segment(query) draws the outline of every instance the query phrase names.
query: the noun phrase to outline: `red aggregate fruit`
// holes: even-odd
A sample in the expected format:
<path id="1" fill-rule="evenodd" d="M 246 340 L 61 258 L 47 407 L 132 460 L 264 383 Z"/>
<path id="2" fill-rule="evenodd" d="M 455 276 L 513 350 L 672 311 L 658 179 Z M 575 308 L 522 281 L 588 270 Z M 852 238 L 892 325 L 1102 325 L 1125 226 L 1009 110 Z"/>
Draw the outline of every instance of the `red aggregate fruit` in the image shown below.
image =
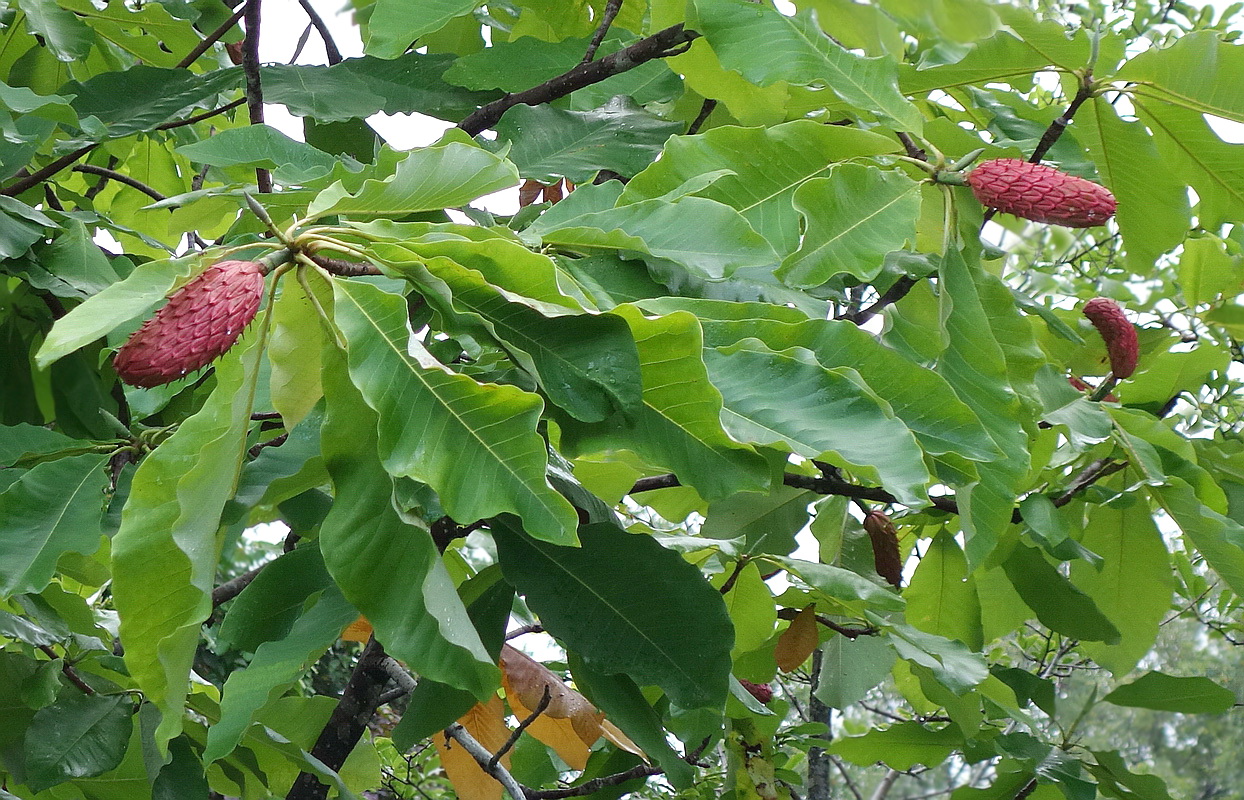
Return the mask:
<path id="1" fill-rule="evenodd" d="M 1029 220 L 1072 227 L 1090 227 L 1102 224 L 1116 212 L 1116 201 L 1111 192 L 1101 185 L 1060 171 L 1052 167 L 1016 159 L 996 159 L 983 162 L 966 176 L 966 180 L 978 200 L 985 206 Z"/>
<path id="2" fill-rule="evenodd" d="M 229 260 L 213 264 L 174 293 L 160 310 L 140 327 L 119 350 L 114 360 L 114 368 L 123 381 L 135 386 L 148 388 L 166 384 L 204 367 L 231 348 L 258 311 L 264 288 L 264 265 L 257 262 Z"/>
<path id="3" fill-rule="evenodd" d="M 1105 343 L 1113 375 L 1117 378 L 1128 378 L 1134 373 L 1138 359 L 1138 339 L 1135 327 L 1126 317 L 1121 307 L 1114 300 L 1103 297 L 1096 297 L 1086 302 L 1082 311 L 1098 331 Z"/>
<path id="4" fill-rule="evenodd" d="M 758 684 L 743 680 L 740 680 L 740 684 L 758 701 L 765 706 L 772 700 L 773 694 L 772 688 L 767 684 Z"/>

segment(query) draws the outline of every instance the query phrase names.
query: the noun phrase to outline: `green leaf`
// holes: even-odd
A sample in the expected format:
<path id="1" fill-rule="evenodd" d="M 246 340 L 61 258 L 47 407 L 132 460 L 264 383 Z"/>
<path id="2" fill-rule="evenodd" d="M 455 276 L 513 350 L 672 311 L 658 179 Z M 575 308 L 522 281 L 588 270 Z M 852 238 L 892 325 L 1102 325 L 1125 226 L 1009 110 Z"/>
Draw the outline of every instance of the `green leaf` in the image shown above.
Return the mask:
<path id="1" fill-rule="evenodd" d="M 357 217 L 395 217 L 418 212 L 465 205 L 475 198 L 513 186 L 518 182 L 518 173 L 511 163 L 473 143 L 461 142 L 462 134 L 437 145 L 413 150 L 397 165 L 393 175 L 382 180 L 367 180 L 357 192 L 349 193 L 340 180 L 318 194 L 307 209 L 307 219 L 315 219 L 332 214 L 347 214 Z"/>
<path id="2" fill-rule="evenodd" d="M 915 721 L 898 723 L 883 729 L 874 729 L 863 736 L 851 737 L 836 740 L 827 750 L 859 766 L 868 766 L 880 761 L 897 770 L 906 770 L 918 764 L 934 767 L 940 764 L 956 749 L 963 746 L 963 739 L 956 726 L 951 725 L 935 730 Z"/>
<path id="3" fill-rule="evenodd" d="M 103 468 L 110 456 L 102 454 L 86 454 L 40 463 L 24 473 L 0 495 L 0 518 L 6 522 L 4 536 L 0 538 L 0 596 L 41 592 L 53 578 L 59 557 L 67 552 L 91 555 L 99 546 L 108 475 Z"/>
<path id="4" fill-rule="evenodd" d="M 674 472 L 684 484 L 692 487 L 710 503 L 742 491 L 766 491 L 769 483 L 768 468 L 763 458 L 750 448 L 733 442 L 721 428 L 721 396 L 709 381 L 704 368 L 698 323 L 691 314 L 680 312 L 655 319 L 646 318 L 631 306 L 620 306 L 614 311 L 628 321 L 638 348 L 643 378 L 643 404 L 637 415 L 616 414 L 600 423 L 582 424 L 567 420 L 563 427 L 562 447 L 576 455 L 618 449 L 629 449 L 651 464 Z"/>
<path id="5" fill-rule="evenodd" d="M 1149 48 L 1130 60 L 1115 73 L 1115 79 L 1137 83 L 1135 92 L 1201 113 L 1205 113 L 1244 123 L 1244 99 L 1228 88 L 1244 80 L 1244 55 L 1237 46 L 1227 42 L 1215 31 L 1201 30 L 1174 39 L 1170 46 Z"/>
<path id="6" fill-rule="evenodd" d="M 866 694 L 888 676 L 897 658 L 894 648 L 886 638 L 879 636 L 859 636 L 852 639 L 840 635 L 831 637 L 822 647 L 822 666 L 819 680 L 814 688 L 814 694 L 823 703 L 831 708 L 844 709 L 863 699 Z"/>
<path id="7" fill-rule="evenodd" d="M 187 736 L 183 735 L 171 741 L 169 746 L 171 760 L 162 766 L 152 782 L 151 800 L 210 800 L 211 791 L 206 778 L 204 766 Z"/>
<path id="8" fill-rule="evenodd" d="M 962 695 L 988 678 L 989 674 L 982 655 L 969 650 L 962 642 L 919 630 L 909 625 L 890 622 L 887 626 L 892 634 L 891 641 L 900 657 L 929 670 L 937 681 L 956 695 Z M 881 628 L 883 622 L 876 613 L 868 612 L 868 618 Z"/>
<path id="9" fill-rule="evenodd" d="M 386 470 L 394 476 L 409 477 L 432 486 L 448 514 L 457 520 L 474 521 L 506 512 L 518 514 L 533 535 L 552 541 L 573 543 L 576 516 L 570 504 L 550 487 L 545 476 L 547 461 L 545 444 L 535 429 L 542 405 L 539 397 L 510 386 L 477 383 L 472 378 L 447 371 L 416 341 L 410 340 L 405 300 L 365 283 L 338 280 L 334 283 L 336 320 L 348 343 L 351 378 L 379 419 L 379 450 Z"/>
<path id="10" fill-rule="evenodd" d="M 750 555 L 765 553 L 788 556 L 796 547 L 796 534 L 808 524 L 809 516 L 808 506 L 816 497 L 813 493 L 791 487 L 776 487 L 768 494 L 740 493 L 711 504 L 705 521 L 699 532 L 705 538 L 719 540 L 732 540 L 742 536 L 744 543 L 741 552 Z"/>
<path id="11" fill-rule="evenodd" d="M 841 462 L 849 468 L 877 474 L 882 484 L 905 504 L 919 507 L 927 503 L 925 487 L 931 481 L 917 440 L 881 397 L 875 394 L 855 371 L 848 368 L 825 369 L 810 351 L 799 347 L 775 353 L 755 339 L 745 339 L 730 348 L 705 350 L 705 362 L 715 386 L 723 393 L 723 424 L 735 440 L 763 444 L 783 443 L 799 456 Z"/>
<path id="12" fill-rule="evenodd" d="M 151 261 L 141 264 L 125 279 L 109 286 L 86 300 L 57 321 L 35 355 L 35 363 L 42 370 L 64 356 L 105 335 L 123 323 L 146 312 L 170 291 L 178 279 L 188 275 L 199 256 Z"/>
<path id="13" fill-rule="evenodd" d="M 54 285 L 45 287 L 60 297 L 86 298 L 103 290 L 121 279 L 112 264 L 91 237 L 91 233 L 81 221 L 70 219 L 63 222 L 64 231 L 55 238 L 49 246 L 38 251 L 38 264 L 56 278 Z"/>
<path id="14" fill-rule="evenodd" d="M 366 54 L 390 59 L 399 57 L 409 49 L 416 40 L 441 29 L 452 19 L 469 13 L 476 8 L 476 0 L 378 0 L 368 21 L 365 48 Z"/>
<path id="15" fill-rule="evenodd" d="M 297 427 L 312 410 L 322 395 L 320 357 L 325 328 L 311 299 L 297 280 L 282 280 L 278 296 L 273 305 L 273 325 L 269 339 L 268 356 L 271 367 L 269 391 L 273 406 L 280 414 L 288 430 Z M 320 275 L 309 270 L 304 274 L 317 302 L 324 306 L 331 303 L 331 285 Z"/>
<path id="16" fill-rule="evenodd" d="M 795 191 L 793 201 L 805 220 L 804 238 L 799 250 L 784 259 L 776 274 L 785 284 L 797 287 L 816 287 L 845 272 L 865 282 L 874 279 L 882 268 L 886 254 L 914 242 L 921 200 L 918 183 L 900 172 L 856 164 L 843 164 L 832 168 L 828 177 L 809 180 Z"/>
<path id="17" fill-rule="evenodd" d="M 1195 391 L 1205 383 L 1211 372 L 1225 373 L 1231 361 L 1231 354 L 1226 348 L 1205 341 L 1192 350 L 1162 352 L 1146 359 L 1145 368 L 1118 389 L 1123 401 L 1130 405 L 1161 407 L 1182 392 Z"/>
<path id="18" fill-rule="evenodd" d="M 666 121 L 647 111 L 628 98 L 619 96 L 597 110 L 582 112 L 561 110 L 548 105 L 530 106 L 521 104 L 509 109 L 495 127 L 500 140 L 512 143 L 508 156 L 518 167 L 521 175 L 548 184 L 564 177 L 575 183 L 589 183 L 600 169 L 608 169 L 630 178 L 652 162 L 670 136 L 683 132 L 683 123 Z"/>
<path id="19" fill-rule="evenodd" d="M 91 443 L 80 442 L 61 433 L 42 426 L 22 423 L 17 425 L 0 427 L 0 469 L 12 466 L 20 460 L 40 454 L 55 454 L 62 451 L 71 451 L 79 447 L 91 447 Z"/>
<path id="20" fill-rule="evenodd" d="M 211 613 L 211 596 L 221 543 L 218 530 L 225 505 L 234 493 L 244 455 L 258 369 L 258 348 L 252 345 L 234 348 L 215 368 L 216 387 L 201 409 L 181 423 L 176 432 L 143 459 L 135 474 L 118 530 L 112 541 L 113 601 L 121 619 L 120 630 L 127 666 L 139 689 L 161 711 L 162 718 L 154 739 L 161 748 L 181 731 L 188 678 L 200 635 L 200 625 Z"/>
<path id="21" fill-rule="evenodd" d="M 333 585 L 325 590 L 313 604 L 293 622 L 286 635 L 279 639 L 265 642 L 259 646 L 247 667 L 230 673 L 224 687 L 219 721 L 209 729 L 203 760 L 209 763 L 225 757 L 237 746 L 259 709 L 285 689 L 302 674 L 334 643 L 345 628 L 358 617 L 358 612 Z"/>
<path id="22" fill-rule="evenodd" d="M 950 532 L 941 530 L 933 539 L 921 560 L 903 594 L 907 604 L 907 620 L 915 627 L 927 632 L 961 641 L 973 650 L 980 650 L 983 644 L 979 599 L 975 583 L 968 572 L 966 560 L 961 549 Z"/>
<path id="23" fill-rule="evenodd" d="M 746 653 L 758 649 L 773 637 L 777 619 L 776 606 L 772 592 L 761 576 L 756 563 L 747 563 L 737 572 L 730 570 L 715 577 L 713 583 L 721 591 L 730 575 L 735 575 L 733 585 L 722 595 L 735 631 L 734 654 Z"/>
<path id="24" fill-rule="evenodd" d="M 1205 559 L 1211 568 L 1237 593 L 1244 592 L 1244 526 L 1208 507 L 1201 501 L 1187 481 L 1171 476 L 1168 486 L 1149 487 L 1150 493 L 1179 527 L 1185 537 Z"/>
<path id="25" fill-rule="evenodd" d="M 612 208 L 575 213 L 579 209 L 569 200 L 587 192 L 579 189 L 539 218 L 523 235 L 537 241 L 575 248 L 632 251 L 674 261 L 707 280 L 721 280 L 740 268 L 771 266 L 779 260 L 771 247 L 738 212 L 726 205 L 704 198 L 687 196 L 672 202 L 648 200 Z"/>
<path id="26" fill-rule="evenodd" d="M 501 93 L 473 91 L 449 84 L 442 77 L 448 67 L 456 62 L 450 54 L 409 52 L 391 60 L 373 57 L 349 58 L 333 66 L 310 65 L 271 65 L 260 68 L 265 102 L 284 104 L 293 116 L 312 117 L 321 123 L 366 118 L 378 112 L 389 114 L 417 112 L 442 119 L 458 122 L 484 104 L 499 97 Z"/>
<path id="27" fill-rule="evenodd" d="M 100 73 L 83 82 L 70 82 L 61 87 L 60 93 L 76 95 L 72 105 L 81 118 L 95 117 L 106 126 L 106 138 L 117 138 L 151 130 L 161 124 L 176 119 L 190 109 L 215 103 L 219 93 L 239 87 L 243 77 L 241 68 L 233 67 L 202 74 L 193 73 L 185 69 L 165 69 L 139 64 L 124 71 Z"/>
<path id="28" fill-rule="evenodd" d="M 482 274 L 440 256 L 424 260 L 407 249 L 378 245 L 375 252 L 396 270 L 417 283 L 450 326 L 493 337 L 538 382 L 550 400 L 576 418 L 590 423 L 601 420 L 616 412 L 631 413 L 641 404 L 638 354 L 627 323 L 615 315 L 566 315 L 566 309 L 539 303 L 513 302 L 509 293 L 488 283 Z"/>
<path id="29" fill-rule="evenodd" d="M 903 599 L 888 588 L 873 582 L 854 572 L 836 566 L 787 557 L 765 556 L 766 560 L 779 564 L 828 598 L 847 604 L 854 604 L 861 600 L 870 608 L 880 611 L 901 611 L 905 605 Z"/>
<path id="30" fill-rule="evenodd" d="M 800 247 L 800 215 L 793 202 L 794 192 L 812 179 L 826 176 L 835 163 L 851 158 L 889 153 L 899 149 L 893 140 L 876 133 L 843 126 L 829 126 L 808 120 L 797 120 L 767 128 L 718 127 L 699 135 L 670 137 L 659 159 L 628 183 L 619 201 L 623 205 L 647 199 L 676 199 L 668 194 L 684 192 L 720 202 L 738 210 L 757 232 L 766 238 L 780 256 L 786 256 Z M 696 185 L 714 172 L 721 173 L 716 180 Z"/>
<path id="31" fill-rule="evenodd" d="M 705 581 L 698 569 L 647 536 L 630 534 L 606 523 L 580 527 L 581 548 L 560 547 L 529 537 L 502 517 L 492 528 L 505 578 L 524 596 L 545 627 L 594 669 L 605 674 L 625 673 L 642 685 L 659 685 L 675 704 L 684 708 L 721 707 L 727 694 L 734 634 L 720 593 Z"/>
<path id="32" fill-rule="evenodd" d="M 1236 703 L 1236 697 L 1233 692 L 1204 677 L 1177 677 L 1157 671 L 1150 671 L 1141 677 L 1110 692 L 1103 699 L 1116 705 L 1182 713 L 1222 713 L 1232 708 Z"/>
<path id="33" fill-rule="evenodd" d="M 85 60 L 95 40 L 90 28 L 75 14 L 59 6 L 55 0 L 16 0 L 17 10 L 25 14 L 25 23 L 30 33 L 40 36 L 43 43 L 60 62 L 71 62 Z"/>
<path id="34" fill-rule="evenodd" d="M 827 89 L 864 114 L 873 114 L 903 130 L 920 132 L 924 119 L 916 109 L 898 90 L 896 65 L 892 59 L 864 57 L 847 50 L 821 31 L 815 11 L 803 11 L 790 17 L 769 6 L 757 6 L 744 0 L 697 0 L 695 6 L 699 19 L 694 28 L 703 34 L 726 69 L 737 71 L 754 84 L 765 86 L 781 81 Z"/>
<path id="35" fill-rule="evenodd" d="M 1174 584 L 1169 555 L 1162 536 L 1154 522 L 1149 503 L 1135 502 L 1120 508 L 1109 505 L 1088 506 L 1088 521 L 1080 544 L 1107 557 L 1099 570 L 1082 561 L 1072 562 L 1070 578 L 1119 629 L 1121 640 L 1115 647 L 1086 641 L 1082 646 L 1094 661 L 1120 676 L 1130 672 L 1153 645 L 1161 623 L 1170 610 Z"/>
<path id="36" fill-rule="evenodd" d="M 96 694 L 57 702 L 36 712 L 26 733 L 25 748 L 26 785 L 37 793 L 70 779 L 96 776 L 115 768 L 124 758 L 132 730 L 132 707 L 126 695 L 105 696 Z"/>
<path id="37" fill-rule="evenodd" d="M 304 546 L 283 554 L 265 564 L 263 569 L 230 604 L 217 634 L 220 645 L 253 654 L 263 643 L 284 638 L 300 615 L 309 596 L 327 587 L 331 581 L 318 547 Z"/>
<path id="38" fill-rule="evenodd" d="M 493 658 L 486 652 L 428 532 L 405 523 L 392 504 L 393 482 L 383 469 L 377 450 L 378 419 L 347 377 L 344 360 L 332 343 L 325 344 L 325 393 L 329 403 L 322 448 L 335 490 L 333 506 L 322 525 L 319 539 L 327 567 L 344 595 L 367 617 L 387 651 L 430 679 L 465 689 L 481 700 L 497 689 L 500 677 Z M 405 399 L 407 410 L 434 404 L 435 398 Z M 346 292 L 338 294 L 337 320 L 348 317 Z M 465 457 L 462 448 L 446 445 L 442 457 Z M 383 293 L 364 283 L 350 288 L 365 291 L 364 296 Z M 399 375 L 409 370 L 404 363 L 392 372 Z M 502 482 L 496 477 L 482 485 Z"/>
<path id="39" fill-rule="evenodd" d="M 1212 236 L 1185 240 L 1183 253 L 1179 261 L 1179 283 L 1185 300 L 1191 309 L 1200 304 L 1214 301 L 1220 294 L 1233 293 L 1239 281 L 1237 276 L 1240 269 L 1240 256 L 1227 253 L 1222 239 Z"/>
<path id="40" fill-rule="evenodd" d="M 1016 590 L 1042 623 L 1053 630 L 1073 638 L 1116 645 L 1122 640 L 1120 632 L 1095 604 L 1092 599 L 1069 581 L 1037 550 L 1021 543 L 1016 545 L 1003 564 L 1004 570 Z"/>
<path id="41" fill-rule="evenodd" d="M 273 170 L 275 179 L 284 184 L 299 184 L 327 175 L 338 161 L 335 157 L 302 142 L 294 140 L 272 127 L 264 124 L 253 124 L 245 127 L 224 130 L 206 139 L 176 148 L 175 152 L 197 163 L 218 167 L 255 167 Z"/>

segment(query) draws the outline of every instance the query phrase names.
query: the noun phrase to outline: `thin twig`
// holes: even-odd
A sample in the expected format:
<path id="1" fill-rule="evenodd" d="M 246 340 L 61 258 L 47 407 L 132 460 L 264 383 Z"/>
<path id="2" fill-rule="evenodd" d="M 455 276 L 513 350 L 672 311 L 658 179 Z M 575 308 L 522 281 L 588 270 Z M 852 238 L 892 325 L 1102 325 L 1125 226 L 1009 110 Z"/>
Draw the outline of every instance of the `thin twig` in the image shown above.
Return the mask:
<path id="1" fill-rule="evenodd" d="M 917 279 L 906 276 L 902 276 L 883 293 L 877 301 L 868 307 L 848 315 L 843 318 L 857 325 L 862 325 L 887 307 L 899 301 L 918 283 Z"/>
<path id="2" fill-rule="evenodd" d="M 473 136 L 493 126 L 509 108 L 519 104 L 540 105 L 565 96 L 577 90 L 630 70 L 649 61 L 677 54 L 700 34 L 684 29 L 683 24 L 677 24 L 600 59 L 580 64 L 568 71 L 528 90 L 507 95 L 480 108 L 461 121 L 457 127 Z"/>
<path id="3" fill-rule="evenodd" d="M 513 748 L 522 734 L 548 707 L 551 701 L 550 687 L 546 684 L 543 688 L 542 698 L 536 707 L 525 719 L 521 721 L 504 744 L 493 755 L 489 762 L 488 771 L 495 767 L 503 756 Z"/>
<path id="4" fill-rule="evenodd" d="M 864 627 L 852 627 L 839 624 L 824 614 L 816 614 L 815 618 L 819 624 L 838 633 L 848 639 L 853 639 L 863 636 L 877 635 L 880 631 L 876 628 L 870 626 Z M 800 609 L 790 608 L 783 608 L 778 611 L 777 616 L 782 619 L 793 620 L 800 613 Z"/>
<path id="5" fill-rule="evenodd" d="M 270 562 L 266 562 L 214 588 L 212 594 L 213 608 L 217 607 L 239 595 L 259 574 Z"/>
<path id="6" fill-rule="evenodd" d="M 246 103 L 247 98 L 239 98 L 239 99 L 226 104 L 215 109 L 209 110 L 182 120 L 174 121 L 157 125 L 153 130 L 169 130 L 185 126 L 191 125 L 200 121 L 225 113 Z"/>
<path id="7" fill-rule="evenodd" d="M 1098 480 L 1106 476 L 1122 470 L 1128 465 L 1127 461 L 1116 462 L 1110 459 L 1102 458 L 1091 463 L 1075 477 L 1064 492 L 1052 501 L 1057 508 L 1068 504 L 1077 494 Z"/>
<path id="8" fill-rule="evenodd" d="M 264 449 L 271 447 L 278 447 L 285 443 L 288 439 L 289 433 L 284 433 L 270 439 L 257 443 L 248 450 L 248 454 L 252 459 L 258 457 Z"/>
<path id="9" fill-rule="evenodd" d="M 101 176 L 129 186 L 142 192 L 155 200 L 160 201 L 167 199 L 167 197 L 152 187 L 138 180 L 111 169 L 89 164 L 79 164 L 72 167 L 73 171 Z"/>
<path id="10" fill-rule="evenodd" d="M 525 792 L 527 800 L 560 800 L 564 798 L 588 796 L 608 787 L 617 786 L 635 779 L 653 776 L 664 773 L 662 768 L 641 764 L 626 771 L 590 780 L 578 785 L 559 789 L 537 790 L 529 789 Z"/>
<path id="11" fill-rule="evenodd" d="M 444 730 L 444 734 L 459 744 L 476 762 L 483 769 L 500 783 L 511 796 L 512 800 L 526 800 L 527 796 L 524 789 L 503 765 L 497 764 L 490 766 L 492 755 L 459 723 L 455 722 Z"/>
<path id="12" fill-rule="evenodd" d="M 299 0 L 299 3 L 307 15 L 311 23 L 322 38 L 325 48 L 328 64 L 333 65 L 340 63 L 343 59 L 342 55 L 333 38 L 329 27 L 312 6 L 309 0 Z"/>
<path id="13" fill-rule="evenodd" d="M 76 672 L 69 663 L 67 659 L 62 659 L 61 670 L 67 679 L 72 683 L 82 692 L 87 695 L 95 695 L 96 691 L 83 680 Z M 38 649 L 55 661 L 59 658 L 53 649 L 48 645 L 38 645 Z"/>
<path id="14" fill-rule="evenodd" d="M 839 757 L 835 755 L 830 755 L 830 761 L 838 770 L 842 776 L 847 787 L 856 800 L 863 800 L 862 794 L 856 786 L 847 771 L 845 766 Z"/>
<path id="15" fill-rule="evenodd" d="M 714 99 L 705 99 L 702 104 L 700 112 L 688 128 L 686 135 L 692 135 L 696 134 L 711 115 L 719 102 Z"/>
<path id="16" fill-rule="evenodd" d="M 541 633 L 545 630 L 543 626 L 538 624 L 528 624 L 506 633 L 505 638 L 507 641 L 514 638 L 531 633 Z"/>
<path id="17" fill-rule="evenodd" d="M 890 769 L 871 795 L 870 800 L 884 800 L 889 793 L 893 785 L 903 773 L 893 769 Z"/>
<path id="18" fill-rule="evenodd" d="M 744 557 L 739 559 L 736 563 L 733 571 L 720 588 L 720 592 L 723 596 L 727 594 L 732 590 L 738 579 L 744 567 L 749 563 L 749 559 Z"/>
<path id="19" fill-rule="evenodd" d="M 601 21 L 594 33 L 583 58 L 581 63 L 586 63 L 593 60 L 610 27 L 620 10 L 623 0 L 606 0 L 606 4 L 603 12 Z"/>
<path id="20" fill-rule="evenodd" d="M 260 74 L 259 45 L 261 25 L 261 0 L 246 0 L 245 13 L 246 35 L 244 42 L 242 67 L 245 75 L 246 95 L 250 123 L 254 125 L 263 124 L 264 120 L 262 83 Z M 266 168 L 258 167 L 255 169 L 257 186 L 260 193 L 270 193 L 273 188 L 271 173 Z"/>
<path id="21" fill-rule="evenodd" d="M 189 51 L 185 57 L 176 64 L 176 68 L 186 68 L 193 64 L 200 56 L 236 25 L 246 12 L 246 7 L 240 7 L 227 20 Z"/>

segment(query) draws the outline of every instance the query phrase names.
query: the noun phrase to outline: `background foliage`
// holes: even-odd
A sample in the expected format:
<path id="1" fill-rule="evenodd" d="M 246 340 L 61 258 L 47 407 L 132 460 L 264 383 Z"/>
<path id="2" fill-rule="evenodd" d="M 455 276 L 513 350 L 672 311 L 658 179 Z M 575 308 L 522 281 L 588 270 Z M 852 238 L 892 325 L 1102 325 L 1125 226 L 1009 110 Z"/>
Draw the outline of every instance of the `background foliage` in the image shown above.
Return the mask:
<path id="1" fill-rule="evenodd" d="M 344 60 L 310 4 L 307 35 L 324 36 L 329 65 L 260 64 L 259 35 L 288 23 L 249 3 L 15 0 L 0 20 L 0 760 L 0 798 L 516 797 L 949 798 L 1213 798 L 1239 795 L 1240 593 L 1244 592 L 1244 444 L 1240 437 L 1244 153 L 1218 133 L 1244 121 L 1244 55 L 1232 26 L 1238 13 L 1177 2 L 1050 3 L 667 0 L 358 0 L 353 7 L 366 55 Z M 214 261 L 277 254 L 261 316 L 214 367 L 153 390 L 123 385 L 111 354 L 167 294 Z M 966 188 L 928 179 L 981 147 L 984 156 L 1043 160 L 1112 189 L 1118 216 L 1105 226 L 1073 231 L 987 214 Z M 1105 346 L 1078 309 L 1099 294 L 1119 300 L 1140 329 L 1140 369 L 1126 381 L 1109 378 Z M 433 145 L 400 152 L 382 143 L 368 117 L 415 111 L 453 126 Z M 303 119 L 303 142 L 264 123 L 265 103 Z M 243 532 L 276 521 L 290 531 L 282 548 L 263 548 Z M 518 187 L 517 214 L 490 213 L 479 198 Z"/>

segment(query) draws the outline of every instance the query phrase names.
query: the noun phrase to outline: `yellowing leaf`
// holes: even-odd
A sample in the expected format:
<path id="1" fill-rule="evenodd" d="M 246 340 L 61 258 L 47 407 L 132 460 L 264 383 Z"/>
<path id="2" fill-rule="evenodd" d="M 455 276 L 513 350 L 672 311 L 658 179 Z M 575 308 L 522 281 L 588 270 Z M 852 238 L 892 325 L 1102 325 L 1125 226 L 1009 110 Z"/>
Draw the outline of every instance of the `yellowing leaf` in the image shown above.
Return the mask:
<path id="1" fill-rule="evenodd" d="M 562 682 L 560 678 L 545 667 L 517 649 L 507 645 L 502 648 L 501 663 L 503 685 L 512 710 L 521 721 L 530 717 L 534 709 L 540 706 L 547 689 L 550 699 L 547 707 L 526 729 L 537 739 L 553 749 L 567 764 L 576 769 L 585 769 L 590 748 L 602 735 L 601 722 L 605 717 L 585 697 Z"/>
<path id="2" fill-rule="evenodd" d="M 460 800 L 500 800 L 503 791 L 501 784 L 485 772 L 459 744 L 442 735 L 433 737 L 442 765 Z M 504 722 L 504 705 L 499 697 L 494 695 L 486 704 L 477 704 L 457 721 L 488 751 L 495 754 L 508 740 L 510 733 Z M 503 765 L 509 768 L 509 753 L 500 758 Z"/>
<path id="3" fill-rule="evenodd" d="M 775 658 L 778 668 L 785 672 L 793 671 L 803 664 L 815 649 L 819 641 L 815 611 L 815 605 L 807 605 L 794 619 L 785 631 L 781 634 L 775 647 Z"/>
<path id="4" fill-rule="evenodd" d="M 340 638 L 345 641 L 352 641 L 366 643 L 371 637 L 373 630 L 372 626 L 368 620 L 362 615 L 361 615 L 343 631 Z"/>
<path id="5" fill-rule="evenodd" d="M 624 733 L 615 725 L 607 719 L 603 719 L 600 723 L 602 734 L 607 740 L 619 748 L 643 758 L 647 763 L 648 759 L 645 753 Z"/>

